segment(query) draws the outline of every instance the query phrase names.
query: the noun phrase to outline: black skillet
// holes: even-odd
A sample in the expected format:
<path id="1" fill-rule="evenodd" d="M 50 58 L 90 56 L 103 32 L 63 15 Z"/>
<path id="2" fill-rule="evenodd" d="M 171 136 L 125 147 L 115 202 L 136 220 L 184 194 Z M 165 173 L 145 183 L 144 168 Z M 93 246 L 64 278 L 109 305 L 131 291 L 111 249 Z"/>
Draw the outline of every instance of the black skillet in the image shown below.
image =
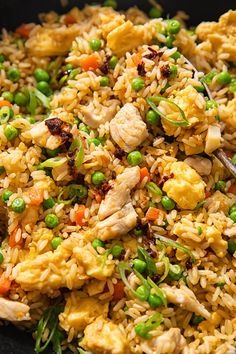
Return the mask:
<path id="1" fill-rule="evenodd" d="M 66 8 L 62 8 L 60 0 L 0 0 L 0 28 L 4 27 L 8 29 L 13 29 L 22 23 L 32 22 L 38 20 L 38 13 L 45 12 L 52 10 L 61 13 L 68 11 L 71 7 L 76 6 L 82 7 L 86 3 L 90 3 L 95 1 L 68 0 L 69 4 Z M 217 20 L 220 15 L 230 9 L 236 9 L 236 4 L 235 0 L 214 0 L 159 0 L 158 2 L 163 6 L 166 14 L 174 15 L 177 10 L 182 10 L 190 15 L 190 24 L 195 25 L 202 21 Z M 34 354 L 34 343 L 30 334 L 25 332 L 20 331 L 11 325 L 4 327 L 0 327 L 0 354 Z M 136 5 L 147 12 L 150 6 L 147 0 L 118 0 L 119 9 L 126 9 L 132 6 Z M 54 354 L 50 349 L 44 352 L 46 354 Z"/>

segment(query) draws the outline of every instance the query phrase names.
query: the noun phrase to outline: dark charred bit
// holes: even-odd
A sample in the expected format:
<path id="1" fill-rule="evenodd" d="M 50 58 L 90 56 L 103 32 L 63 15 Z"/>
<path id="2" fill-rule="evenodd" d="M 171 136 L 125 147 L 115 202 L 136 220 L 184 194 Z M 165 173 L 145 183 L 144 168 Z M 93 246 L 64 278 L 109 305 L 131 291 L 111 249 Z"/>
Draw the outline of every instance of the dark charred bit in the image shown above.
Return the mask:
<path id="1" fill-rule="evenodd" d="M 143 62 L 140 64 L 138 64 L 137 69 L 139 75 L 141 76 L 145 76 L 146 74 L 145 68 L 144 67 L 144 63 Z"/>
<path id="2" fill-rule="evenodd" d="M 116 179 L 116 172 L 114 171 L 112 171 L 111 175 L 111 179 Z"/>
<path id="3" fill-rule="evenodd" d="M 114 156 L 119 159 L 121 160 L 123 156 L 124 158 L 125 154 L 124 150 L 122 150 L 122 149 L 118 147 L 118 149 L 117 147 L 114 153 Z"/>
<path id="4" fill-rule="evenodd" d="M 162 187 L 164 183 L 168 180 L 172 178 L 174 178 L 174 173 L 169 174 L 171 175 L 163 175 L 159 181 L 158 182 L 158 186 L 161 187 Z"/>
<path id="5" fill-rule="evenodd" d="M 61 78 L 65 76 L 70 74 L 71 70 L 63 70 L 65 71 L 60 71 L 57 76 L 57 80 L 60 81 Z"/>
<path id="6" fill-rule="evenodd" d="M 159 60 L 163 53 L 164 52 L 158 52 L 152 48 L 150 47 L 148 47 L 148 51 L 149 49 L 150 53 L 146 54 L 144 57 L 150 60 L 158 59 Z"/>
<path id="7" fill-rule="evenodd" d="M 67 154 L 69 158 L 73 157 L 75 153 L 75 149 L 74 151 L 68 151 L 68 154 Z"/>
<path id="8" fill-rule="evenodd" d="M 73 167 L 75 163 L 75 160 L 72 158 L 71 157 L 68 161 L 68 165 L 71 167 Z"/>
<path id="9" fill-rule="evenodd" d="M 105 182 L 101 185 L 101 189 L 100 187 L 99 191 L 104 197 L 106 194 L 112 187 L 109 183 L 110 182 Z"/>
<path id="10" fill-rule="evenodd" d="M 125 256 L 125 250 L 122 250 L 122 251 L 118 258 L 120 262 L 121 261 L 124 260 Z"/>
<path id="11" fill-rule="evenodd" d="M 109 69 L 109 62 L 111 58 L 111 56 L 106 56 L 105 62 L 101 65 L 99 69 L 100 69 L 102 73 L 106 75 L 107 73 L 108 75 Z"/>
<path id="12" fill-rule="evenodd" d="M 76 183 L 80 184 L 84 184 L 84 178 L 85 176 L 83 174 L 79 173 L 76 175 L 76 180 L 75 178 Z"/>
<path id="13" fill-rule="evenodd" d="M 141 220 L 139 219 L 138 218 L 137 223 L 135 228 L 138 230 L 141 230 L 143 233 L 144 237 L 148 235 L 147 234 L 149 233 L 149 225 L 146 223 L 143 224 Z"/>
<path id="14" fill-rule="evenodd" d="M 150 256 L 154 258 L 158 257 L 157 256 L 157 252 L 153 251 L 155 250 L 149 249 L 147 251 Z"/>
<path id="15" fill-rule="evenodd" d="M 68 161 L 69 170 L 69 174 L 73 176 L 75 173 L 75 160 L 72 158 L 71 157 Z"/>
<path id="16" fill-rule="evenodd" d="M 172 136 L 169 136 L 165 135 L 164 138 L 165 138 L 165 142 L 169 144 L 172 144 L 175 140 L 176 139 Z"/>
<path id="17" fill-rule="evenodd" d="M 155 275 L 151 277 L 151 278 L 154 283 L 158 283 L 161 277 L 159 275 Z"/>
<path id="18" fill-rule="evenodd" d="M 165 64 L 167 65 L 163 65 L 160 69 L 161 73 L 164 78 L 169 78 L 171 73 L 169 64 Z"/>
<path id="19" fill-rule="evenodd" d="M 192 263 L 191 259 L 190 259 L 186 261 L 185 266 L 187 270 L 188 270 L 192 268 Z"/>
<path id="20" fill-rule="evenodd" d="M 63 142 L 71 141 L 72 137 L 72 135 L 70 132 L 72 127 L 71 126 L 69 123 L 65 122 L 58 118 L 53 118 L 45 120 L 45 123 L 49 130 L 52 135 L 59 135 L 61 138 Z"/>

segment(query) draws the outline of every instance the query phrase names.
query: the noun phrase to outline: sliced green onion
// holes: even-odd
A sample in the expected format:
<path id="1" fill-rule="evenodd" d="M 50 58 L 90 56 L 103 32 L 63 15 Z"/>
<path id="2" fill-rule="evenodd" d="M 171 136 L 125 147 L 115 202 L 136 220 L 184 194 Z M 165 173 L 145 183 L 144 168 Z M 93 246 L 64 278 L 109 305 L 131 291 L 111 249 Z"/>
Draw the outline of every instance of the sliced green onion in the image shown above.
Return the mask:
<path id="1" fill-rule="evenodd" d="M 170 262 L 168 257 L 164 256 L 163 256 L 161 260 L 164 264 L 164 272 L 162 276 L 158 282 L 158 284 L 162 283 L 167 277 L 170 269 Z"/>
<path id="2" fill-rule="evenodd" d="M 148 97 L 146 100 L 150 107 L 165 120 L 172 124 L 172 125 L 179 126 L 189 126 L 190 124 L 188 120 L 185 115 L 184 111 L 175 103 L 166 98 L 159 96 L 155 96 L 151 97 Z M 156 103 L 161 103 L 159 102 L 164 101 L 178 109 L 182 119 L 181 121 L 176 121 L 171 119 L 166 116 L 157 108 Z"/>
<path id="3" fill-rule="evenodd" d="M 148 253 L 144 248 L 140 247 L 138 247 L 138 255 L 140 259 L 145 261 L 147 266 L 147 271 L 148 275 L 152 276 L 157 274 L 157 272 L 156 265 L 154 260 Z"/>
<path id="4" fill-rule="evenodd" d="M 84 150 L 82 141 L 77 137 L 76 137 L 71 144 L 69 151 L 77 150 L 75 158 L 75 165 L 78 169 L 81 166 L 84 160 Z"/>
<path id="5" fill-rule="evenodd" d="M 28 98 L 29 102 L 27 106 L 28 111 L 33 115 L 34 115 L 37 107 L 37 100 L 35 92 L 35 90 L 27 90 L 27 93 L 25 89 L 25 93 L 28 94 Z"/>
<path id="6" fill-rule="evenodd" d="M 141 322 L 136 325 L 134 329 L 135 329 L 136 334 L 140 336 L 145 339 L 149 339 L 153 337 L 152 336 L 149 332 L 153 330 L 160 325 L 163 321 L 164 320 L 162 314 L 158 313 L 156 313 L 150 317 L 146 322 Z"/>
<path id="7" fill-rule="evenodd" d="M 173 240 L 167 238 L 163 236 L 156 234 L 155 233 L 155 237 L 162 242 L 167 246 L 169 246 L 173 248 L 178 249 L 182 251 L 188 255 L 192 260 L 192 262 L 196 262 L 194 261 L 196 260 L 193 254 L 188 248 Z"/>
<path id="8" fill-rule="evenodd" d="M 67 158 L 65 157 L 55 157 L 46 160 L 38 165 L 38 169 L 49 168 L 54 168 L 59 167 L 61 166 L 67 162 Z"/>
<path id="9" fill-rule="evenodd" d="M 37 89 L 34 90 L 35 94 L 35 95 L 37 98 L 45 108 L 50 109 L 50 98 L 45 95 L 40 91 Z"/>
<path id="10" fill-rule="evenodd" d="M 153 182 L 148 182 L 146 185 L 147 189 L 153 194 L 159 196 L 163 195 L 162 194 L 162 190 Z"/>
<path id="11" fill-rule="evenodd" d="M 12 118 L 14 114 L 12 108 L 11 108 L 7 106 L 3 106 L 0 110 L 0 124 L 4 124 L 8 122 L 10 118 Z"/>

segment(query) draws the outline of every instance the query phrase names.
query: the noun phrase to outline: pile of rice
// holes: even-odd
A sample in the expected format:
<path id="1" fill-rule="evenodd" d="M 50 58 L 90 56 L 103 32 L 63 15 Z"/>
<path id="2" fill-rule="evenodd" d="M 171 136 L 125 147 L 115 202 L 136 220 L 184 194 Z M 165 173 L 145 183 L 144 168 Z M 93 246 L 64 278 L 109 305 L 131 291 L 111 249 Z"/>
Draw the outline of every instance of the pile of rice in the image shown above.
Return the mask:
<path id="1" fill-rule="evenodd" d="M 1 233 L 0 300 L 8 311 L 0 310 L 0 319 L 16 322 L 22 327 L 34 329 L 38 322 L 38 330 L 32 334 L 37 340 L 39 333 L 40 321 L 51 308 L 58 312 L 54 319 L 57 333 L 63 333 L 59 341 L 63 350 L 69 348 L 72 352 L 100 354 L 145 353 L 235 353 L 236 339 L 236 287 L 235 283 L 236 247 L 234 240 L 236 234 L 235 213 L 236 195 L 235 180 L 212 154 L 215 149 L 223 147 L 228 156 L 236 162 L 236 91 L 235 76 L 236 48 L 235 44 L 236 22 L 236 11 L 229 11 L 215 23 L 203 23 L 191 31 L 184 28 L 185 15 L 179 13 L 176 17 L 182 28 L 172 37 L 173 45 L 166 46 L 168 22 L 160 17 L 152 19 L 135 7 L 125 12 L 118 12 L 109 7 L 87 6 L 82 10 L 76 8 L 61 16 L 53 12 L 41 16 L 42 25 L 31 24 L 23 25 L 13 33 L 3 30 L 0 45 L 1 62 L 0 79 L 0 107 L 9 107 L 11 113 L 6 122 L 0 109 L 0 162 L 1 172 L 0 187 L 3 228 Z M 145 249 L 155 264 L 155 274 L 143 272 L 145 280 L 149 275 L 167 300 L 167 305 L 151 306 L 147 299 L 141 300 L 133 293 L 143 282 L 133 269 L 138 247 Z M 49 93 L 41 96 L 35 73 L 39 67 L 49 74 Z M 153 124 L 148 118 L 150 107 L 147 101 L 154 96 L 160 97 L 155 103 L 160 115 Z M 157 314 L 162 320 L 145 335 L 136 329 L 154 318 Z M 211 107 L 202 83 L 208 72 L 213 73 L 208 83 L 214 101 Z M 165 272 L 166 263 L 180 266 L 181 275 L 178 279 Z M 49 339 L 53 321 L 46 324 L 40 338 L 43 344 Z M 129 287 L 123 285 L 119 264 L 131 266 L 126 274 Z M 9 125 L 17 129 L 18 135 L 13 139 L 7 138 L 6 129 Z M 27 102 L 19 106 L 14 100 L 17 92 L 22 92 Z M 81 196 L 66 193 L 72 184 L 85 193 Z M 230 82 L 220 83 L 217 74 L 230 73 Z M 44 220 L 49 213 L 59 220 L 54 227 Z M 26 205 L 20 212 L 13 207 L 16 197 Z M 14 81 L 9 73 L 13 67 L 19 70 L 21 76 Z M 141 152 L 141 161 L 130 158 L 132 151 Z M 101 183 L 93 182 L 96 172 L 102 172 Z M 200 72 L 194 72 L 184 55 L 194 64 Z M 121 190 L 117 189 L 119 178 L 124 179 Z M 181 109 L 188 124 L 183 125 Z M 159 236 L 164 237 L 165 242 L 155 241 Z M 118 244 L 121 248 L 117 255 L 114 250 Z M 51 161 L 57 154 L 59 163 Z M 51 337 L 56 353 L 60 353 Z M 131 179 L 122 177 L 128 172 Z M 55 246 L 55 236 L 60 242 Z M 6 190 L 11 192 L 6 199 Z M 76 149 L 72 144 L 77 141 Z"/>

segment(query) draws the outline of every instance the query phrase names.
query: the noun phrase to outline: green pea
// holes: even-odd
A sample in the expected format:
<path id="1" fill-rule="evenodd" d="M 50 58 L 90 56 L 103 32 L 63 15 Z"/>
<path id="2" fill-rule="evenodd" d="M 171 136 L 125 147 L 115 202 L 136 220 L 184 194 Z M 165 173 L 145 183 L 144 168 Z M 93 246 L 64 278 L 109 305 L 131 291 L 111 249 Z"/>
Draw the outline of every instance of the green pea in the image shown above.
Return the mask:
<path id="1" fill-rule="evenodd" d="M 2 93 L 2 95 L 3 99 L 8 101 L 12 103 L 14 98 L 13 94 L 9 91 L 6 91 Z"/>
<path id="2" fill-rule="evenodd" d="M 175 59 L 173 60 L 177 60 L 181 57 L 181 53 L 178 51 L 177 51 L 171 55 L 171 58 Z"/>
<path id="3" fill-rule="evenodd" d="M 192 325 L 197 325 L 203 321 L 205 320 L 205 318 L 201 316 L 199 316 L 194 313 L 193 313 L 192 317 L 190 322 L 191 322 Z"/>
<path id="4" fill-rule="evenodd" d="M 12 192 L 8 190 L 4 190 L 2 194 L 2 199 L 4 203 L 7 203 L 9 199 L 13 193 L 14 192 Z"/>
<path id="5" fill-rule="evenodd" d="M 100 49 L 102 44 L 101 40 L 96 38 L 95 38 L 91 40 L 90 40 L 89 44 L 91 49 L 94 51 L 96 51 Z"/>
<path id="6" fill-rule="evenodd" d="M 198 85 L 200 86 L 194 86 L 194 88 L 198 91 L 196 92 L 203 93 L 205 92 L 205 88 L 203 84 Z"/>
<path id="7" fill-rule="evenodd" d="M 163 195 L 162 194 L 162 190 L 153 182 L 148 182 L 146 185 L 147 189 L 153 194 L 159 196 Z"/>
<path id="8" fill-rule="evenodd" d="M 173 43 L 175 38 L 171 35 L 168 35 L 166 38 L 166 42 L 165 43 L 167 47 L 168 48 L 172 48 L 173 47 Z"/>
<path id="9" fill-rule="evenodd" d="M 100 86 L 103 87 L 109 86 L 110 79 L 108 79 L 110 78 L 105 76 L 101 78 L 100 81 Z"/>
<path id="10" fill-rule="evenodd" d="M 218 107 L 218 105 L 216 101 L 212 100 L 207 100 L 206 103 L 206 110 L 212 109 Z"/>
<path id="11" fill-rule="evenodd" d="M 122 246 L 118 245 L 114 245 L 113 247 L 112 245 L 111 251 L 111 255 L 112 253 L 113 257 L 117 258 L 123 253 L 124 249 Z"/>
<path id="12" fill-rule="evenodd" d="M 236 166 L 236 154 L 234 154 L 231 160 L 233 164 L 235 164 Z"/>
<path id="13" fill-rule="evenodd" d="M 101 141 L 99 139 L 95 138 L 89 138 L 88 137 L 87 142 L 89 146 L 93 143 L 96 147 L 97 146 L 101 145 Z"/>
<path id="14" fill-rule="evenodd" d="M 4 63 L 0 63 L 0 70 L 4 70 L 5 68 L 3 64 Z"/>
<path id="15" fill-rule="evenodd" d="M 82 122 L 79 126 L 79 130 L 84 132 L 88 134 L 90 133 L 90 129 L 84 124 Z"/>
<path id="16" fill-rule="evenodd" d="M 145 301 L 147 300 L 149 295 L 146 290 L 146 287 L 143 285 L 139 286 L 136 290 L 136 294 L 137 293 L 140 299 L 140 300 Z"/>
<path id="17" fill-rule="evenodd" d="M 201 226 L 199 226 L 198 225 L 197 230 L 199 237 L 201 235 L 203 231 Z"/>
<path id="18" fill-rule="evenodd" d="M 11 205 L 12 210 L 17 213 L 21 213 L 25 210 L 26 206 L 25 201 L 23 200 L 24 199 L 19 197 L 14 199 Z"/>
<path id="19" fill-rule="evenodd" d="M 137 335 L 141 337 L 146 338 L 147 334 L 147 330 L 146 327 L 147 327 L 145 323 L 141 322 L 142 323 L 138 323 L 137 326 L 136 324 L 134 328 Z"/>
<path id="20" fill-rule="evenodd" d="M 153 125 L 157 125 L 159 123 L 160 119 L 160 117 L 154 110 L 150 109 L 147 113 L 146 116 L 146 120 L 149 124 Z"/>
<path id="21" fill-rule="evenodd" d="M 50 78 L 50 77 L 48 73 L 48 72 L 43 69 L 39 68 L 36 68 L 34 71 L 34 76 L 37 82 L 44 81 L 48 82 Z"/>
<path id="22" fill-rule="evenodd" d="M 163 196 L 165 197 L 162 197 L 161 202 L 162 206 L 167 210 L 169 210 L 167 211 L 171 210 L 175 208 L 175 203 L 172 199 L 167 196 Z"/>
<path id="23" fill-rule="evenodd" d="M 231 206 L 229 210 L 229 214 L 234 213 L 232 212 L 236 212 L 236 205 L 232 205 L 234 206 Z"/>
<path id="24" fill-rule="evenodd" d="M 131 86 L 133 90 L 137 92 L 143 89 L 145 85 L 145 83 L 143 79 L 141 78 L 134 78 L 132 81 Z"/>
<path id="25" fill-rule="evenodd" d="M 217 73 L 213 70 L 211 71 L 202 78 L 201 81 L 205 82 L 207 85 L 210 85 L 212 81 L 213 77 L 214 78 L 216 74 Z"/>
<path id="26" fill-rule="evenodd" d="M 2 253 L 0 251 L 0 265 L 3 263 L 4 259 L 4 257 Z"/>
<path id="27" fill-rule="evenodd" d="M 51 197 L 47 198 L 49 199 L 44 199 L 43 204 L 43 208 L 45 209 L 49 209 L 54 207 L 55 203 L 54 199 Z"/>
<path id="28" fill-rule="evenodd" d="M 27 118 L 26 116 L 26 120 L 31 124 L 32 124 L 36 123 L 36 119 L 32 116 L 28 116 Z"/>
<path id="29" fill-rule="evenodd" d="M 220 190 L 218 191 L 224 192 L 226 188 L 226 182 L 222 180 L 221 180 L 216 183 L 215 184 L 214 189 L 216 190 Z"/>
<path id="30" fill-rule="evenodd" d="M 235 93 L 236 91 L 236 83 L 232 83 L 234 84 L 230 84 L 229 87 L 229 92 L 231 93 Z"/>
<path id="31" fill-rule="evenodd" d="M 91 180 L 92 178 L 92 183 L 96 185 L 99 185 L 104 182 L 105 178 L 105 177 L 104 173 L 103 173 L 99 171 L 95 172 L 92 175 Z"/>
<path id="32" fill-rule="evenodd" d="M 7 125 L 4 129 L 4 134 L 9 141 L 11 141 L 15 139 L 20 133 L 20 131 L 16 128 L 10 125 Z"/>
<path id="33" fill-rule="evenodd" d="M 134 166 L 135 166 L 139 165 L 142 161 L 142 154 L 138 151 L 133 151 L 129 153 L 127 157 L 127 162 L 128 160 L 129 165 Z"/>
<path id="34" fill-rule="evenodd" d="M 104 247 L 105 245 L 103 241 L 99 239 L 94 239 L 92 243 L 93 248 L 96 250 L 97 250 L 97 247 Z"/>
<path id="35" fill-rule="evenodd" d="M 141 229 L 137 228 L 136 227 L 133 231 L 135 236 L 138 237 L 142 236 L 143 235 L 143 231 Z"/>
<path id="36" fill-rule="evenodd" d="M 139 273 L 143 273 L 145 271 L 147 266 L 145 262 L 139 259 L 135 259 L 132 261 L 134 269 L 138 271 Z"/>
<path id="37" fill-rule="evenodd" d="M 234 212 L 231 212 L 229 216 L 230 216 L 231 220 L 233 220 L 234 223 L 236 223 L 236 211 L 232 211 Z"/>
<path id="38" fill-rule="evenodd" d="M 0 54 L 0 63 L 3 63 L 5 60 L 5 56 L 2 54 Z"/>
<path id="39" fill-rule="evenodd" d="M 115 65 L 116 66 L 118 62 L 118 58 L 116 56 L 112 56 L 109 62 L 109 67 L 110 65 L 111 69 L 115 69 Z"/>
<path id="40" fill-rule="evenodd" d="M 50 158 L 52 157 L 56 157 L 61 151 L 61 149 L 60 148 L 52 149 L 54 150 L 48 149 L 46 147 L 46 153 Z"/>
<path id="41" fill-rule="evenodd" d="M 161 9 L 156 7 L 152 7 L 149 11 L 148 15 L 149 15 L 150 18 L 157 18 L 161 17 L 162 13 Z"/>
<path id="42" fill-rule="evenodd" d="M 227 249 L 229 254 L 232 255 L 235 253 L 236 249 L 236 240 L 234 238 L 230 238 L 227 243 L 228 243 L 228 249 Z"/>
<path id="43" fill-rule="evenodd" d="M 62 242 L 64 240 L 60 237 L 54 237 L 51 241 L 51 245 L 54 250 L 57 249 L 57 248 Z"/>
<path id="44" fill-rule="evenodd" d="M 163 301 L 162 301 L 161 297 L 155 294 L 150 294 L 148 298 L 148 302 L 151 307 L 154 308 L 159 307 L 163 305 Z"/>
<path id="45" fill-rule="evenodd" d="M 170 77 L 173 78 L 177 76 L 178 70 L 176 65 L 171 65 L 170 68 Z"/>
<path id="46" fill-rule="evenodd" d="M 167 32 L 171 34 L 176 34 L 180 31 L 181 27 L 180 22 L 177 20 L 171 19 L 173 20 L 168 20 L 167 23 Z"/>
<path id="47" fill-rule="evenodd" d="M 4 166 L 0 166 L 0 175 L 4 173 L 5 171 L 5 170 Z"/>
<path id="48" fill-rule="evenodd" d="M 7 74 L 7 78 L 13 82 L 18 82 L 21 76 L 20 71 L 16 68 L 12 68 L 8 70 Z"/>
<path id="49" fill-rule="evenodd" d="M 51 229 L 52 229 L 58 226 L 59 225 L 59 221 L 58 217 L 54 214 L 48 214 L 45 218 L 45 220 L 44 220 L 47 227 Z"/>
<path id="50" fill-rule="evenodd" d="M 68 79 L 71 80 L 75 79 L 77 75 L 81 73 L 81 69 L 79 68 L 75 69 L 73 69 L 70 73 Z"/>
<path id="51" fill-rule="evenodd" d="M 226 71 L 224 71 L 216 75 L 216 82 L 221 85 L 229 84 L 231 82 L 231 78 L 230 74 Z"/>
<path id="52" fill-rule="evenodd" d="M 5 106 L 3 106 L 0 110 L 0 123 L 3 124 L 7 123 L 9 119 L 13 117 L 14 115 L 14 113 L 11 107 Z"/>
<path id="53" fill-rule="evenodd" d="M 37 83 L 36 88 L 41 92 L 48 97 L 48 96 L 52 95 L 52 91 L 48 83 L 49 82 L 43 81 L 41 81 Z"/>
<path id="54" fill-rule="evenodd" d="M 117 2 L 116 0 L 106 0 L 105 2 L 104 0 L 103 6 L 108 7 L 112 7 L 114 10 L 117 9 L 117 5 L 118 7 Z"/>
<path id="55" fill-rule="evenodd" d="M 15 94 L 14 101 L 18 106 L 26 106 L 28 102 L 28 99 L 26 95 L 22 92 L 18 92 Z"/>
<path id="56" fill-rule="evenodd" d="M 177 264 L 173 265 L 171 263 L 170 268 L 168 274 L 169 278 L 172 280 L 176 280 L 176 281 L 180 279 L 182 276 L 182 270 L 181 266 Z"/>

